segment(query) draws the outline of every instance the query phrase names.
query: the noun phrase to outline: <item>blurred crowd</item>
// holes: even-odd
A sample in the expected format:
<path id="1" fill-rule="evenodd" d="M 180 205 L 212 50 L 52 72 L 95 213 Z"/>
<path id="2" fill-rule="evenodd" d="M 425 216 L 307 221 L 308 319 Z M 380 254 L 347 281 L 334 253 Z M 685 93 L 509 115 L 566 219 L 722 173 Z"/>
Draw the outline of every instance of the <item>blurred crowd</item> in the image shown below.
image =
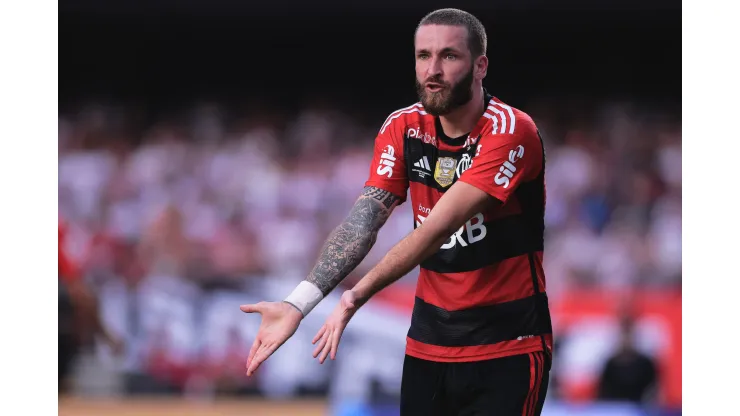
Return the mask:
<path id="1" fill-rule="evenodd" d="M 376 125 L 361 125 L 337 110 L 307 109 L 290 118 L 259 114 L 234 117 L 217 106 L 203 105 L 179 118 L 171 117 L 136 131 L 127 124 L 126 113 L 117 108 L 97 105 L 59 119 L 59 213 L 70 225 L 69 249 L 90 274 L 110 274 L 134 282 L 149 274 L 168 274 L 203 284 L 239 285 L 250 275 L 299 279 L 308 272 L 324 239 L 348 212 L 368 176 Z M 546 264 L 549 288 L 553 295 L 572 286 L 620 287 L 679 286 L 681 277 L 681 125 L 658 113 L 646 113 L 624 104 L 604 105 L 584 120 L 527 108 L 538 123 L 547 145 L 547 215 Z M 358 275 L 375 263 L 384 252 L 413 228 L 410 207 L 402 206 L 381 233 L 377 246 L 358 271 Z"/>
<path id="2" fill-rule="evenodd" d="M 197 300 L 200 293 L 250 293 L 260 301 L 260 284 L 269 281 L 291 287 L 309 272 L 324 240 L 347 213 L 360 193 L 369 173 L 373 140 L 385 116 L 372 123 L 362 122 L 339 109 L 319 106 L 288 114 L 253 112 L 238 113 L 215 104 L 201 104 L 181 113 L 145 121 L 135 113 L 113 105 L 92 104 L 59 118 L 59 214 L 67 227 L 66 250 L 78 262 L 88 280 L 101 292 L 103 308 L 113 329 L 126 334 L 128 346 L 127 372 L 145 370 L 159 374 L 181 387 L 194 384 L 192 363 L 197 361 L 199 380 L 218 373 L 220 382 L 248 389 L 239 362 L 248 347 L 248 330 L 217 320 L 223 329 L 214 342 L 221 346 L 204 360 L 197 343 L 208 337 L 200 330 L 210 315 L 203 310 L 235 310 L 240 298 L 207 306 Z M 584 106 L 542 102 L 521 109 L 531 113 L 542 132 L 547 156 L 546 268 L 550 298 L 576 288 L 607 290 L 650 287 L 679 291 L 681 282 L 681 120 L 653 108 L 649 111 L 629 102 Z M 396 210 L 380 234 L 373 251 L 347 281 L 359 278 L 414 226 L 408 202 Z M 416 273 L 412 272 L 397 284 L 414 285 Z M 142 288 L 161 297 L 141 299 Z M 131 307 L 131 293 L 139 293 L 138 306 Z"/>

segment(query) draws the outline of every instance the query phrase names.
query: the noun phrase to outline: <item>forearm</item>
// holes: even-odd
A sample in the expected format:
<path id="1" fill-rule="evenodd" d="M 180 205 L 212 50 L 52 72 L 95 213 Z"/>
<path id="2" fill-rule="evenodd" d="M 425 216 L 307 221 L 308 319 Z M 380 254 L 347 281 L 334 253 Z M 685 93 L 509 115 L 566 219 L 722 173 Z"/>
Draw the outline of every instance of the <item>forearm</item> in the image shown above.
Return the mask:
<path id="1" fill-rule="evenodd" d="M 323 246 L 317 262 L 308 276 L 285 301 L 293 305 L 305 315 L 324 297 L 328 294 L 348 275 L 362 262 L 376 241 L 378 232 L 388 218 L 399 199 L 389 192 L 373 187 L 366 187 L 347 217 L 339 226 L 335 228 Z"/>
<path id="2" fill-rule="evenodd" d="M 366 302 L 376 293 L 407 274 L 415 267 L 439 250 L 443 243 L 468 220 L 477 212 L 482 212 L 496 204 L 495 200 L 473 186 L 463 183 L 454 184 L 440 200 L 423 223 L 394 247 L 389 252 L 376 267 L 371 270 L 353 289 L 361 305 Z"/>
<path id="3" fill-rule="evenodd" d="M 419 228 L 402 240 L 388 252 L 380 262 L 353 288 L 358 298 L 360 305 L 365 303 L 375 294 L 407 274 L 415 267 L 438 250 L 445 240 L 449 237 L 445 231 L 423 230 Z"/>
<path id="4" fill-rule="evenodd" d="M 372 224 L 364 221 L 357 221 L 357 218 L 350 216 L 333 231 L 323 246 L 320 254 L 312 270 L 305 280 L 317 286 L 324 296 L 329 293 L 362 262 L 376 241 L 378 230 L 373 229 Z"/>

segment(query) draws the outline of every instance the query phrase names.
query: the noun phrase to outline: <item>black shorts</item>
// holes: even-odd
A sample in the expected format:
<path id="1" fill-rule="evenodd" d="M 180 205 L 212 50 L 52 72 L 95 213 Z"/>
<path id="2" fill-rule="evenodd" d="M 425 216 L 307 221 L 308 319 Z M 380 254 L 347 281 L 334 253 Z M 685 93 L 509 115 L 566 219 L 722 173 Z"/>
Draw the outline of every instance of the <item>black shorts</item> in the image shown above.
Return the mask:
<path id="1" fill-rule="evenodd" d="M 401 416 L 461 416 L 465 415 L 525 416 L 540 415 L 547 391 L 551 361 L 548 353 L 538 352 L 482 361 L 455 363 L 434 362 L 406 356 L 403 369 L 401 393 Z"/>

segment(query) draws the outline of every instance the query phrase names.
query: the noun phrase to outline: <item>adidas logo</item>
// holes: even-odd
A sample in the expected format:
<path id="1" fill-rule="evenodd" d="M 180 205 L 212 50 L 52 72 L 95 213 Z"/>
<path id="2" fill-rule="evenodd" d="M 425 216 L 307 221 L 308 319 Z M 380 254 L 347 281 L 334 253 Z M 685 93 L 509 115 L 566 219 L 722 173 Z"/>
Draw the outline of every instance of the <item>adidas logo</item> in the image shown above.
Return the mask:
<path id="1" fill-rule="evenodd" d="M 424 156 L 416 162 L 414 164 L 415 167 L 418 167 L 424 169 L 428 171 L 431 171 L 430 165 L 429 165 L 427 156 Z"/>

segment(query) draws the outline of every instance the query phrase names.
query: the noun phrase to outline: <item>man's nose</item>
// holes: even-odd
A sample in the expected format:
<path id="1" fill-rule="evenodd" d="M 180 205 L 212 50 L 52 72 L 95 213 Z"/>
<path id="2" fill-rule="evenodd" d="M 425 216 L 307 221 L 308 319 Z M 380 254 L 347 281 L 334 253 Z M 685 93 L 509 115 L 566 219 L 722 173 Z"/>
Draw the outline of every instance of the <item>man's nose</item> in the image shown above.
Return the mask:
<path id="1" fill-rule="evenodd" d="M 427 69 L 427 78 L 433 78 L 431 79 L 441 78 L 442 72 L 442 68 L 441 61 L 436 58 L 430 59 L 430 63 Z"/>

